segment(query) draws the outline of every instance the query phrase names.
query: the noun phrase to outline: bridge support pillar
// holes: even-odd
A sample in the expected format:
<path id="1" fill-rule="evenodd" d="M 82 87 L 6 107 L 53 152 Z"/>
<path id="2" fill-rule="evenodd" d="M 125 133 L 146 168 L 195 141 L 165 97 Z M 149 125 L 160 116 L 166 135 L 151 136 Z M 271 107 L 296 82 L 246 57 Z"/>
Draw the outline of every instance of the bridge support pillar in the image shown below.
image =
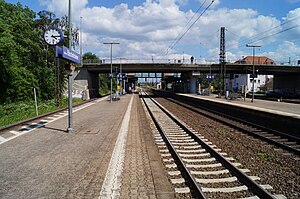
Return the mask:
<path id="1" fill-rule="evenodd" d="M 82 94 L 82 98 L 87 99 L 96 98 L 94 97 L 99 97 L 99 74 L 97 73 L 92 73 L 88 71 L 88 70 L 84 68 L 80 68 L 79 71 L 76 72 L 76 74 L 74 74 L 73 89 L 74 91 L 79 93 Z"/>
<path id="2" fill-rule="evenodd" d="M 189 82 L 190 90 L 189 88 L 191 94 L 192 93 L 197 93 L 197 88 L 196 90 L 197 86 L 196 83 L 197 85 L 197 78 L 192 76 L 191 78 L 190 76 Z"/>
<path id="3" fill-rule="evenodd" d="M 300 95 L 300 81 L 299 74 L 285 74 L 283 75 L 274 75 L 273 89 L 285 95 L 293 97 L 299 97 Z"/>

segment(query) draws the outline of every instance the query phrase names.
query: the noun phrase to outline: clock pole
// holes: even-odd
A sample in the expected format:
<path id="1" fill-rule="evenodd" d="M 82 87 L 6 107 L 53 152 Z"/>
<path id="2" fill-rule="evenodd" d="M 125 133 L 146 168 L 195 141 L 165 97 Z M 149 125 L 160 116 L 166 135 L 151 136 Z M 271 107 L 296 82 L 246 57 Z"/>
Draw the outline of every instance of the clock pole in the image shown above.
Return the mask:
<path id="1" fill-rule="evenodd" d="M 70 73 L 68 75 L 68 127 L 67 131 L 70 132 L 73 130 L 72 127 L 72 71 L 70 71 Z M 69 44 L 68 46 L 71 50 L 72 46 L 72 40 L 71 17 L 71 0 L 69 0 L 68 15 L 68 34 Z"/>

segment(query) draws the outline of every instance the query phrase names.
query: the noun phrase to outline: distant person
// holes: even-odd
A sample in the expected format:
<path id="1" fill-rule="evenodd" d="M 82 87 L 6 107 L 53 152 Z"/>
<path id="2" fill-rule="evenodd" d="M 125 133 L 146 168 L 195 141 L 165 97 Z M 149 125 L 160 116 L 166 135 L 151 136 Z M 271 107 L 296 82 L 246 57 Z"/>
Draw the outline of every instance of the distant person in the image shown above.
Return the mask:
<path id="1" fill-rule="evenodd" d="M 193 64 L 194 59 L 193 55 L 190 59 L 191 59 L 191 64 Z"/>

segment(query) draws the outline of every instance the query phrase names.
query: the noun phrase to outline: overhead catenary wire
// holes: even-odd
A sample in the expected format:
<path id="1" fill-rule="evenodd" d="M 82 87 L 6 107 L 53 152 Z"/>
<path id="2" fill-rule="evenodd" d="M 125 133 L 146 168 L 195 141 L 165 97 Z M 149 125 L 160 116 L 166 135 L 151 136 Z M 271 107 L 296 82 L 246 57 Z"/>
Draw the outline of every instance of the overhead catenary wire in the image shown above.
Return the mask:
<path id="1" fill-rule="evenodd" d="M 265 35 L 266 34 L 279 28 L 293 21 L 294 21 L 300 17 L 295 17 L 291 19 L 283 22 L 277 26 L 274 27 L 270 29 L 260 32 L 253 36 L 249 38 L 245 39 L 240 42 L 239 43 L 238 48 L 241 47 L 245 46 L 246 44 L 253 43 L 260 41 L 269 37 L 271 37 L 282 33 L 293 29 L 299 27 L 300 25 L 296 25 L 274 33 L 273 34 Z M 232 32 L 227 29 L 225 30 L 230 33 L 239 38 L 240 38 L 240 36 Z M 232 46 L 230 47 L 229 47 L 227 51 L 230 50 L 231 50 L 235 47 Z"/>
<path id="2" fill-rule="evenodd" d="M 169 51 L 170 50 L 174 48 L 175 46 L 186 34 L 193 26 L 200 18 L 210 7 L 214 2 L 216 0 L 212 0 L 211 2 L 202 12 L 191 25 L 188 26 L 188 28 L 187 25 L 186 24 L 185 28 L 187 27 L 187 28 L 182 34 L 178 37 L 176 39 L 167 49 L 165 52 L 165 55 L 167 55 Z M 203 2 L 203 3 L 197 11 L 198 11 L 202 8 L 206 1 Z M 191 21 L 194 17 L 196 13 L 195 13 L 193 17 L 189 20 L 187 24 Z"/>
<path id="3" fill-rule="evenodd" d="M 298 27 L 300 27 L 300 23 L 299 25 L 296 25 L 285 29 L 270 35 L 266 36 L 263 37 L 256 40 L 255 42 L 260 41 L 266 38 L 280 34 L 290 30 L 294 29 Z"/>
<path id="4" fill-rule="evenodd" d="M 205 4 L 207 0 L 205 0 L 196 11 L 193 16 L 189 19 L 184 28 L 185 29 L 194 18 L 200 10 Z M 177 39 L 176 37 L 175 41 Z"/>
<path id="5" fill-rule="evenodd" d="M 194 18 L 200 10 L 203 7 L 207 0 L 205 0 L 196 11 L 193 16 L 189 19 L 182 31 L 173 41 L 172 44 L 166 49 L 165 54 L 168 54 L 168 49 L 169 51 L 170 47 L 171 46 L 175 43 L 180 36 L 181 35 L 183 34 L 185 29 L 187 28 L 189 24 Z"/>

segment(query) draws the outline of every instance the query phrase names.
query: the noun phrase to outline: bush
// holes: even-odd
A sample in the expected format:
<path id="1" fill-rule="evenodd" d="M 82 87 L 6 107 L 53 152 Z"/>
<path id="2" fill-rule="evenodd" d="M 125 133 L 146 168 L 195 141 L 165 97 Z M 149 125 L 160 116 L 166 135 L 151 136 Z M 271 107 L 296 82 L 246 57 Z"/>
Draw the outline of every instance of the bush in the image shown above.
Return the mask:
<path id="1" fill-rule="evenodd" d="M 33 100 L 31 101 L 21 102 L 9 103 L 1 104 L 0 107 L 0 126 L 4 126 L 20 121 L 31 118 L 36 116 L 35 104 Z M 68 101 L 68 100 L 65 96 L 62 100 L 62 104 L 60 106 L 56 106 L 55 100 L 49 100 L 41 102 L 38 102 L 38 111 L 39 115 L 46 113 L 66 107 L 67 107 Z M 84 100 L 78 99 L 73 99 L 73 105 L 76 104 L 80 103 Z"/>

